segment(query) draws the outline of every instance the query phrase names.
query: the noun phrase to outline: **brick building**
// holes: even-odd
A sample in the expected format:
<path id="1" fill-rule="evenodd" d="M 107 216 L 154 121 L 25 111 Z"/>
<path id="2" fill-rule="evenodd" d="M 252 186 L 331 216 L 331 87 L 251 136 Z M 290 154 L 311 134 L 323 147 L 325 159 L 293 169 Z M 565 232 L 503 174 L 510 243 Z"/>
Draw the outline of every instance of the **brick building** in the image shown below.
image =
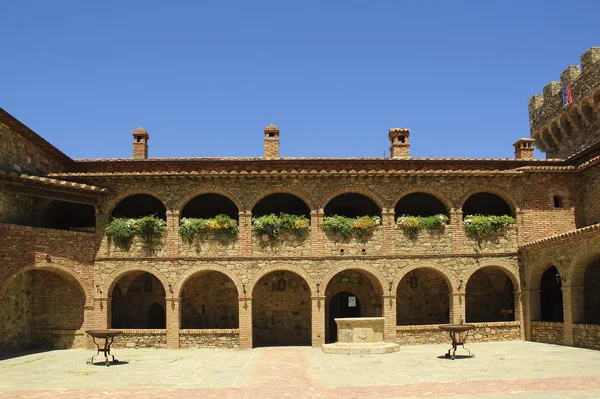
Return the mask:
<path id="1" fill-rule="evenodd" d="M 119 344 L 134 347 L 240 347 L 281 344 L 320 345 L 335 338 L 334 316 L 385 316 L 385 341 L 407 344 L 446 341 L 436 325 L 464 321 L 475 324 L 474 341 L 523 339 L 600 349 L 600 48 L 591 48 L 581 56 L 581 68 L 571 66 L 529 102 L 531 137 L 515 142 L 515 159 L 411 158 L 408 129 L 389 129 L 390 158 L 338 159 L 285 158 L 279 155 L 280 130 L 271 124 L 264 129 L 264 158 L 148 158 L 150 134 L 141 128 L 134 130 L 132 159 L 71 159 L 2 109 L 0 112 L 0 351 L 36 346 L 67 347 L 87 346 L 86 329 L 119 328 L 125 332 Z M 277 229 L 259 228 L 256 218 L 282 224 L 281 213 L 294 216 Z M 179 226 L 195 219 L 200 233 L 186 238 Z M 216 215 L 237 226 L 237 232 L 226 234 Z M 563 106 L 561 89 L 570 86 L 574 102 Z M 533 144 L 548 155 L 547 159 L 533 159 Z M 146 229 L 137 220 L 153 215 Z M 442 222 L 419 230 L 432 221 L 431 216 Z M 477 221 L 470 215 L 492 215 Z M 472 223 L 487 229 L 478 234 Z M 350 220 L 349 231 L 339 227 Z"/>

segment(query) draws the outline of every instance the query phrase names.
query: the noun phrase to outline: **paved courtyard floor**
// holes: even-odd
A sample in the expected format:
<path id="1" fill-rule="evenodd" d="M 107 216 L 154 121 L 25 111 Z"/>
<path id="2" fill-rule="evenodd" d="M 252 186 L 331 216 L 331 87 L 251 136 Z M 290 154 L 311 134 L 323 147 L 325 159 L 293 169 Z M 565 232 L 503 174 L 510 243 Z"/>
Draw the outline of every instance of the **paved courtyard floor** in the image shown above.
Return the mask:
<path id="1" fill-rule="evenodd" d="M 576 348 L 518 341 L 509 342 L 470 344 L 475 358 L 458 357 L 454 362 L 441 356 L 447 349 L 447 345 L 403 346 L 399 353 L 367 356 L 325 355 L 318 349 L 303 347 L 277 347 L 238 351 L 201 349 L 193 350 L 114 349 L 114 353 L 120 362 L 108 368 L 101 362 L 86 366 L 86 360 L 96 351 L 88 350 L 60 350 L 19 355 L 0 360 L 0 398 L 125 398 L 129 399 L 148 398 L 265 398 L 378 398 L 480 398 L 489 399 L 512 398 L 600 398 L 600 352 Z"/>

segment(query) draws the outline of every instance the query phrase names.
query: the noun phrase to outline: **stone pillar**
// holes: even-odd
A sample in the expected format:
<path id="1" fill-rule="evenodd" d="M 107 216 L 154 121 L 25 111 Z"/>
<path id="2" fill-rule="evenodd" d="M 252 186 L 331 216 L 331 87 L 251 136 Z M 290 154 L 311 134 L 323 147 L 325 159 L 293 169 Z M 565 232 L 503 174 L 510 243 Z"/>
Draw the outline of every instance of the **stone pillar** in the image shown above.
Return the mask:
<path id="1" fill-rule="evenodd" d="M 458 210 L 452 209 L 450 212 L 450 216 L 449 227 L 452 232 L 452 253 L 459 253 L 463 251 L 465 244 L 466 237 L 462 221 L 462 210 Z"/>
<path id="2" fill-rule="evenodd" d="M 324 239 L 324 235 L 321 227 L 323 218 L 323 213 L 321 209 L 315 211 L 311 211 L 310 216 L 311 225 L 310 230 L 311 248 L 313 256 L 323 256 Z"/>
<path id="3" fill-rule="evenodd" d="M 394 255 L 396 251 L 396 236 L 395 222 L 394 218 L 395 214 L 393 211 L 384 210 L 382 213 L 382 222 L 383 244 L 383 254 L 388 255 Z"/>
<path id="4" fill-rule="evenodd" d="M 317 295 L 312 297 L 311 329 L 312 341 L 312 347 L 321 347 L 325 342 L 325 331 L 326 315 L 325 317 L 326 298 L 320 295 L 319 291 Z"/>
<path id="5" fill-rule="evenodd" d="M 462 322 L 466 323 L 466 306 L 465 308 L 466 296 L 464 292 L 457 291 L 450 294 L 450 324 L 459 324 Z"/>
<path id="6" fill-rule="evenodd" d="M 252 216 L 250 212 L 239 212 L 239 221 L 238 242 L 239 254 L 243 256 L 248 256 L 252 254 L 252 229 L 251 218 Z"/>
<path id="7" fill-rule="evenodd" d="M 583 287 L 562 286 L 563 295 L 564 339 L 565 345 L 574 346 L 573 324 L 583 321 Z"/>
<path id="8" fill-rule="evenodd" d="M 523 305 L 524 311 L 525 335 L 527 340 L 531 340 L 531 321 L 536 320 L 541 320 L 541 304 L 540 302 L 541 290 L 538 289 L 536 290 L 523 291 Z"/>
<path id="9" fill-rule="evenodd" d="M 525 341 L 525 324 L 523 314 L 523 307 L 521 291 L 514 291 L 514 313 L 515 321 L 520 322 L 520 339 Z"/>
<path id="10" fill-rule="evenodd" d="M 166 214 L 166 257 L 179 257 L 179 244 L 180 240 L 179 229 L 179 211 L 168 211 Z"/>
<path id="11" fill-rule="evenodd" d="M 240 349 L 252 349 L 253 345 L 252 326 L 252 297 L 238 297 L 239 303 L 239 345 Z"/>
<path id="12" fill-rule="evenodd" d="M 179 341 L 180 319 L 180 298 L 170 297 L 166 297 L 166 329 L 167 349 L 179 349 Z"/>
<path id="13" fill-rule="evenodd" d="M 382 315 L 385 319 L 384 324 L 384 342 L 397 343 L 396 320 L 396 296 L 390 293 L 387 295 L 382 295 Z"/>

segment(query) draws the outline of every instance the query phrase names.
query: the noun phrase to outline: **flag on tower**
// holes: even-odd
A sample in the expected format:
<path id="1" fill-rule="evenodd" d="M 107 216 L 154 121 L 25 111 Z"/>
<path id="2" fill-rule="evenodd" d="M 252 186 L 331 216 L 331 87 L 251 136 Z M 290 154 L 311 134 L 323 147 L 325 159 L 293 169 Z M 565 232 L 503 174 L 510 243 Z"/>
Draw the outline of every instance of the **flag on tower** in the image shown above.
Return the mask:
<path id="1" fill-rule="evenodd" d="M 572 83 L 568 83 L 567 86 L 562 88 L 563 107 L 568 105 L 573 102 L 572 87 Z"/>

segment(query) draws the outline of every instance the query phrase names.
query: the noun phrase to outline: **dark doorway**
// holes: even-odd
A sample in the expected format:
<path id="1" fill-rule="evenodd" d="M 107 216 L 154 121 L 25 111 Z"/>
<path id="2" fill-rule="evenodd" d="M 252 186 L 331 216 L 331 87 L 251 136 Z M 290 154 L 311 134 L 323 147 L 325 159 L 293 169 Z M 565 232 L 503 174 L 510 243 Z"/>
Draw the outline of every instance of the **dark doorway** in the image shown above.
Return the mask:
<path id="1" fill-rule="evenodd" d="M 166 319 L 165 310 L 159 303 L 154 303 L 150 308 L 148 314 L 148 324 L 150 329 L 166 329 Z"/>
<path id="2" fill-rule="evenodd" d="M 337 325 L 334 318 L 343 318 L 360 317 L 360 304 L 357 297 L 353 294 L 346 292 L 341 292 L 334 295 L 331 300 L 329 306 L 329 332 L 326 343 L 333 343 L 337 341 Z"/>
<path id="3" fill-rule="evenodd" d="M 559 273 L 555 266 L 552 266 L 543 273 L 541 280 L 540 288 L 541 321 L 557 322 L 563 322 L 563 306 L 561 282 L 562 281 Z"/>

